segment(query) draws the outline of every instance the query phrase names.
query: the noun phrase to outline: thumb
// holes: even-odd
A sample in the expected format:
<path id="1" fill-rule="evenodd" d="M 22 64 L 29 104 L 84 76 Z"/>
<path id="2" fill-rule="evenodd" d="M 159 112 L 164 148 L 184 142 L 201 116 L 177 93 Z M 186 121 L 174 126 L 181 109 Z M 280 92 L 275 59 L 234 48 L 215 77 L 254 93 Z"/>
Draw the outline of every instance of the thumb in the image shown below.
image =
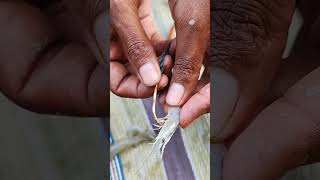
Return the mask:
<path id="1" fill-rule="evenodd" d="M 176 34 L 176 48 L 175 59 L 171 82 L 166 99 L 167 104 L 174 106 L 180 106 L 186 102 L 190 97 L 198 81 L 200 70 L 203 63 L 204 54 L 209 40 L 210 24 L 209 0 L 197 1 L 170 1 L 169 3 L 172 15 L 175 22 Z M 189 8 L 193 8 L 192 12 Z"/>
<path id="2" fill-rule="evenodd" d="M 138 13 L 140 4 L 130 1 L 125 2 L 121 1 L 112 0 L 110 3 L 110 13 L 112 22 L 116 32 L 117 32 L 126 56 L 133 67 L 133 69 L 136 74 L 146 86 L 152 86 L 156 84 L 160 81 L 161 73 L 157 57 L 155 51 L 144 30 L 140 20 L 141 20 Z M 147 16 L 145 14 L 143 18 Z"/>
<path id="3" fill-rule="evenodd" d="M 244 179 L 251 180 L 259 179 L 261 180 L 276 179 L 283 175 L 287 171 L 298 166 L 310 163 L 319 162 L 320 158 L 319 154 L 320 144 L 319 138 L 320 136 L 319 118 L 320 114 L 318 108 L 320 97 L 317 88 L 320 84 L 319 76 L 320 74 L 320 68 L 318 68 L 288 90 L 284 96 L 272 104 L 261 113 L 257 117 L 253 122 L 234 142 L 231 146 L 229 151 L 226 155 L 224 162 L 224 170 L 223 175 L 225 180 L 238 179 Z"/>

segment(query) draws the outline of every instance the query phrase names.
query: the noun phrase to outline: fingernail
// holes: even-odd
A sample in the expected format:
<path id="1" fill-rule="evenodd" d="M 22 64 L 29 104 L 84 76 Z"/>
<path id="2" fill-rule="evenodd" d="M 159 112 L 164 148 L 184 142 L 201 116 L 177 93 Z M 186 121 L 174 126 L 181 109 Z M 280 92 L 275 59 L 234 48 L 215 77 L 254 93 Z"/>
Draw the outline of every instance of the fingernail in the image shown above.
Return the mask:
<path id="1" fill-rule="evenodd" d="M 176 83 L 172 83 L 169 89 L 168 94 L 166 98 L 167 104 L 168 104 L 172 106 L 178 106 L 184 94 L 185 90 L 184 86 L 182 84 Z"/>
<path id="2" fill-rule="evenodd" d="M 152 86 L 156 85 L 160 80 L 160 76 L 161 78 L 159 71 L 158 71 L 156 66 L 151 62 L 148 62 L 140 67 L 139 71 L 141 78 L 143 82 L 146 86 Z"/>

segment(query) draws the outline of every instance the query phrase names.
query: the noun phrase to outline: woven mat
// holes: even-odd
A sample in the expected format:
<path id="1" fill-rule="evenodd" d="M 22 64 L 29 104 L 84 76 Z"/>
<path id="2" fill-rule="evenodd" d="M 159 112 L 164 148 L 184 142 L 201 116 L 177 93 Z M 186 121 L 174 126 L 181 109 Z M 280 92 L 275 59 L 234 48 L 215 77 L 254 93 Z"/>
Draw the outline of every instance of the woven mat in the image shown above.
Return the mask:
<path id="1" fill-rule="evenodd" d="M 209 128 L 208 124 L 209 120 L 209 116 L 205 115 L 198 120 L 186 129 L 180 129 L 184 147 L 175 147 L 180 149 L 185 148 L 187 155 L 186 159 L 189 159 L 193 173 L 193 177 L 188 177 L 188 179 L 209 179 L 210 172 L 209 157 Z M 159 156 L 159 152 L 151 152 L 152 145 L 146 142 L 145 142 L 128 149 L 119 154 L 114 161 L 118 161 L 117 158 L 121 159 L 124 177 L 127 179 L 168 179 L 166 167 L 165 169 L 163 160 Z M 151 129 L 151 125 L 144 105 L 141 100 L 127 99 L 118 97 L 111 93 L 110 99 L 111 101 L 110 111 L 111 110 L 110 126 L 114 142 L 120 139 L 128 137 L 127 132 L 133 127 L 146 128 Z M 179 172 L 173 172 L 177 175 L 184 173 L 183 170 Z"/>
<path id="2" fill-rule="evenodd" d="M 209 116 L 205 115 L 186 129 L 180 129 L 168 144 L 164 157 L 165 163 L 159 156 L 159 152 L 153 152 L 151 155 L 151 145 L 146 142 L 138 145 L 136 147 L 130 148 L 119 154 L 115 158 L 111 164 L 115 171 L 119 174 L 123 173 L 123 176 L 127 179 L 184 179 L 188 180 L 199 179 L 209 179 L 210 171 L 209 158 Z M 146 100 L 128 99 L 118 97 L 111 93 L 110 100 L 111 115 L 110 121 L 111 133 L 115 142 L 120 139 L 128 137 L 128 130 L 133 127 L 146 128 L 151 129 L 150 119 L 153 119 L 150 115 L 150 101 Z M 167 37 L 169 31 L 173 24 L 169 8 L 165 0 L 152 1 L 152 13 L 156 23 L 157 28 L 163 37 Z M 122 165 L 115 166 L 120 163 Z M 120 179 L 115 177 L 112 179 Z"/>

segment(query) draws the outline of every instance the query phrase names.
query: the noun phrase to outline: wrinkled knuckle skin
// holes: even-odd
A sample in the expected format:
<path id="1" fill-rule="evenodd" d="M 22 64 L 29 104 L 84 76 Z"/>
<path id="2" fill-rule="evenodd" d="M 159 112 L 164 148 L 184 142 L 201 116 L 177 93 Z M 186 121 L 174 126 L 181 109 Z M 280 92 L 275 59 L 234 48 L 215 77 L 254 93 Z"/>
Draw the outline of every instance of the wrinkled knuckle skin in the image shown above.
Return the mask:
<path id="1" fill-rule="evenodd" d="M 110 10 L 112 10 L 112 9 L 122 5 L 123 2 L 124 4 L 124 1 L 122 0 L 110 0 Z"/>
<path id="2" fill-rule="evenodd" d="M 199 73 L 198 62 L 188 57 L 177 57 L 174 67 L 174 72 L 176 75 L 176 80 L 180 82 L 184 82 L 189 81 L 193 79 L 198 77 Z"/>
<path id="3" fill-rule="evenodd" d="M 272 29 L 271 25 L 275 17 L 273 17 L 269 1 L 259 0 L 252 1 L 236 0 L 230 1 L 216 0 L 214 5 L 211 9 L 211 22 L 210 47 L 207 53 L 210 60 L 210 66 L 222 66 L 227 69 L 236 64 L 241 66 L 250 67 L 255 66 L 259 63 L 257 58 L 250 58 L 261 51 L 261 50 L 265 44 L 271 41 L 272 35 Z"/>
<path id="4" fill-rule="evenodd" d="M 125 0 L 110 0 L 110 15 L 111 19 L 117 19 L 118 16 L 117 16 L 119 12 L 123 12 L 125 10 L 125 6 L 123 6 L 129 2 L 125 2 Z"/>
<path id="5" fill-rule="evenodd" d="M 142 0 L 110 0 L 110 5 L 109 3 L 110 9 L 110 14 L 112 18 L 115 14 L 119 15 L 119 12 L 120 13 L 128 11 L 128 9 L 136 8 L 140 5 L 141 1 Z M 120 15 L 121 16 L 121 13 Z"/>
<path id="6" fill-rule="evenodd" d="M 134 39 L 135 40 L 129 40 L 127 49 L 127 53 L 128 59 L 132 62 L 137 63 L 138 65 L 143 63 L 152 53 L 153 51 L 152 47 L 149 46 L 147 42 L 142 40 L 138 40 Z"/>

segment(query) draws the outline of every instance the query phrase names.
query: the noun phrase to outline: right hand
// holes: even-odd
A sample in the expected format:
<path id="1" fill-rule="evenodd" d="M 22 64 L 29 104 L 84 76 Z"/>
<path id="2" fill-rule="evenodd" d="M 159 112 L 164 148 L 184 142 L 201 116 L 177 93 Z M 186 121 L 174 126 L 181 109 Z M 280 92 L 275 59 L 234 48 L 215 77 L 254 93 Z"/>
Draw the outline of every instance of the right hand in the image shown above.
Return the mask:
<path id="1" fill-rule="evenodd" d="M 110 76 L 111 74 L 110 88 L 112 92 L 120 96 L 140 98 L 151 96 L 153 91 L 152 85 L 153 86 L 159 83 L 159 88 L 165 87 L 168 82 L 168 78 L 165 74 L 161 75 L 158 58 L 156 52 L 158 47 L 159 54 L 163 50 L 167 42 L 163 41 L 160 35 L 156 30 L 151 13 L 151 0 L 111 0 L 110 3 L 111 28 L 110 51 Z M 166 62 L 166 68 L 171 61 L 168 55 Z M 156 48 L 153 46 L 157 44 Z"/>
<path id="2" fill-rule="evenodd" d="M 213 107 L 212 111 L 214 123 L 212 122 L 214 130 L 213 136 L 213 141 L 218 142 L 223 142 L 234 139 L 250 122 L 257 113 L 262 110 L 262 102 L 278 69 L 285 46 L 288 32 L 294 10 L 295 5 L 293 0 L 271 1 L 260 0 L 254 1 L 238 0 L 236 4 L 228 1 L 220 0 L 216 0 L 211 12 L 211 33 L 210 40 L 211 44 L 208 52 L 207 67 L 211 67 L 211 75 Z"/>

